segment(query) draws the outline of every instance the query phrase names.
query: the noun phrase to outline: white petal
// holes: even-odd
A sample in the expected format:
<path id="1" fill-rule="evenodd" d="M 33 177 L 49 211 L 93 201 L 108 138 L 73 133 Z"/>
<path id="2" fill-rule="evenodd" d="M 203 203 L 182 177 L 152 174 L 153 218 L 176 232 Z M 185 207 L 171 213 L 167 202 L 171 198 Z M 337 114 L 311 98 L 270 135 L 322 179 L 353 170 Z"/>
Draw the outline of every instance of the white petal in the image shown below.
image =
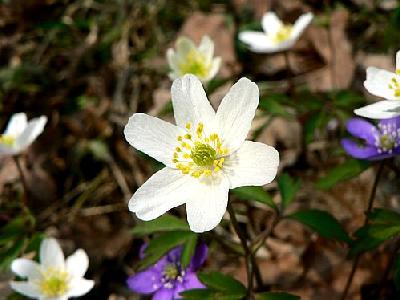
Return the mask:
<path id="1" fill-rule="evenodd" d="M 19 135 L 23 132 L 27 125 L 27 117 L 25 113 L 15 113 L 11 118 L 4 133 L 4 134 L 13 136 L 15 137 Z"/>
<path id="2" fill-rule="evenodd" d="M 234 84 L 222 101 L 218 109 L 216 116 L 218 131 L 222 137 L 222 142 L 228 149 L 231 153 L 240 147 L 243 142 L 246 138 L 251 126 L 251 123 L 254 117 L 259 101 L 259 89 L 255 83 L 246 78 L 242 78 L 235 84 Z"/>
<path id="3" fill-rule="evenodd" d="M 19 293 L 29 297 L 39 299 L 39 297 L 41 297 L 40 291 L 38 286 L 28 282 L 24 282 L 20 281 L 19 282 L 15 281 L 11 281 L 10 284 L 11 288 Z"/>
<path id="4" fill-rule="evenodd" d="M 176 42 L 176 48 L 177 54 L 181 57 L 186 57 L 189 52 L 197 50 L 196 49 L 196 47 L 192 40 L 184 36 L 182 36 L 178 38 Z"/>
<path id="5" fill-rule="evenodd" d="M 41 278 L 40 270 L 40 266 L 35 262 L 31 260 L 23 258 L 19 258 L 19 259 L 14 260 L 11 265 L 11 268 L 14 273 L 21 277 L 27 277 L 31 280 Z"/>
<path id="6" fill-rule="evenodd" d="M 392 78 L 397 78 L 395 79 L 400 80 L 398 76 L 391 72 L 373 67 L 368 67 L 366 73 L 367 71 L 367 77 L 364 82 L 364 86 L 368 91 L 370 93 L 376 96 L 384 98 L 388 100 L 395 100 L 400 99 L 400 97 L 396 97 L 393 90 L 388 87 L 392 82 Z"/>
<path id="7" fill-rule="evenodd" d="M 203 122 L 206 127 L 213 127 L 215 116 L 215 112 L 207 98 L 206 94 L 199 79 L 195 75 L 188 74 L 180 78 L 176 79 L 173 83 L 171 89 L 171 93 L 174 110 L 174 115 L 177 125 L 184 128 L 186 123 L 190 122 L 195 125 L 199 122 Z"/>
<path id="8" fill-rule="evenodd" d="M 400 68 L 400 50 L 396 52 L 396 70 L 399 70 Z"/>
<path id="9" fill-rule="evenodd" d="M 296 21 L 293 27 L 293 29 L 291 35 L 291 40 L 292 38 L 295 42 L 296 41 L 313 19 L 313 14 L 311 13 L 307 13 L 302 15 L 296 20 Z"/>
<path id="10" fill-rule="evenodd" d="M 239 39 L 248 45 L 251 51 L 258 53 L 274 53 L 286 50 L 292 47 L 295 41 L 291 39 L 289 39 L 281 43 L 277 44 L 271 41 L 270 37 L 265 34 L 260 32 L 244 31 L 239 34 Z"/>
<path id="11" fill-rule="evenodd" d="M 146 221 L 154 219 L 160 216 L 169 210 L 185 203 L 188 198 L 188 194 L 191 194 L 191 190 L 192 184 L 195 179 L 189 175 L 183 175 L 180 170 L 177 170 L 166 167 L 151 176 L 135 193 L 129 201 L 129 210 L 136 213 L 138 218 Z"/>
<path id="12" fill-rule="evenodd" d="M 218 181 L 211 181 L 207 184 L 198 181 L 197 184 L 193 185 L 192 190 L 190 193 L 190 200 L 186 203 L 187 219 L 191 230 L 198 233 L 211 230 L 219 224 L 226 210 L 228 200 L 229 186 L 229 182 L 225 176 L 221 176 Z"/>
<path id="13" fill-rule="evenodd" d="M 210 80 L 215 77 L 215 76 L 218 72 L 221 64 L 221 57 L 215 57 L 212 61 L 212 63 L 208 76 L 202 81 L 206 82 Z"/>
<path id="14" fill-rule="evenodd" d="M 169 48 L 166 53 L 167 60 L 170 68 L 175 72 L 177 72 L 179 66 L 179 62 L 178 62 L 176 53 L 175 53 L 174 49 L 170 48 Z"/>
<path id="15" fill-rule="evenodd" d="M 0 144 L 0 154 L 1 156 L 6 155 L 13 155 L 19 152 L 17 148 L 13 147 L 12 147 L 5 145 Z"/>
<path id="16" fill-rule="evenodd" d="M 226 160 L 223 168 L 224 172 L 228 177 L 230 182 L 230 189 L 242 186 L 260 186 L 271 182 L 275 178 L 279 164 L 279 152 L 274 148 L 265 144 L 257 142 L 245 141 L 239 149 L 234 154 L 229 156 Z"/>
<path id="17" fill-rule="evenodd" d="M 40 246 L 40 262 L 42 266 L 47 267 L 57 267 L 64 268 L 65 264 L 64 257 L 64 255 L 60 246 L 56 240 L 52 238 L 48 238 L 48 239 L 43 240 Z"/>
<path id="18" fill-rule="evenodd" d="M 47 122 L 47 117 L 45 116 L 41 116 L 41 117 L 30 120 L 27 125 L 23 132 L 17 137 L 16 143 L 16 147 L 21 151 L 25 149 L 42 133 Z"/>
<path id="19" fill-rule="evenodd" d="M 395 117 L 400 115 L 400 102 L 399 100 L 395 101 L 387 100 L 385 101 L 380 101 L 370 105 L 365 106 L 361 108 L 354 110 L 354 113 L 360 116 L 375 119 L 383 119 Z"/>
<path id="20" fill-rule="evenodd" d="M 85 251 L 82 249 L 78 249 L 70 256 L 66 259 L 66 269 L 68 273 L 74 277 L 80 278 L 83 277 L 88 268 L 89 264 L 89 260 L 87 255 Z"/>
<path id="21" fill-rule="evenodd" d="M 177 136 L 184 133 L 183 129 L 180 128 L 162 120 L 142 113 L 137 113 L 130 117 L 128 122 L 124 129 L 125 139 L 135 148 L 143 152 L 168 166 L 173 166 L 172 159 L 174 150 L 177 143 Z"/>
<path id="22" fill-rule="evenodd" d="M 204 55 L 205 59 L 205 63 L 207 64 L 211 63 L 214 53 L 214 44 L 212 40 L 211 40 L 209 36 L 203 36 L 199 46 L 198 49 L 198 51 Z"/>
<path id="23" fill-rule="evenodd" d="M 77 280 L 72 280 L 70 284 L 70 288 L 68 294 L 69 297 L 79 297 L 87 293 L 92 289 L 94 285 L 94 281 L 93 280 L 79 279 Z"/>
<path id="24" fill-rule="evenodd" d="M 283 25 L 282 21 L 280 20 L 274 12 L 267 12 L 262 18 L 262 27 L 265 33 L 271 34 L 275 34 Z"/>

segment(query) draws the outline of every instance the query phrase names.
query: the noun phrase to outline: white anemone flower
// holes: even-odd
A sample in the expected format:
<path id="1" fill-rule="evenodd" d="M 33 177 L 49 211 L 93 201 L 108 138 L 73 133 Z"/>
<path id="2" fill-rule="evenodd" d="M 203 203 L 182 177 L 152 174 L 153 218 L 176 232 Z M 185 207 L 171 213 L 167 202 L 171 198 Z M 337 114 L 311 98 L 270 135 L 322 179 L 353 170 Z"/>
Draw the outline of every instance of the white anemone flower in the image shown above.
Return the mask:
<path id="1" fill-rule="evenodd" d="M 239 40 L 248 45 L 251 51 L 259 53 L 273 53 L 287 50 L 294 46 L 294 45 L 300 36 L 313 19 L 313 13 L 307 13 L 300 16 L 293 25 L 283 23 L 274 12 L 267 12 L 262 19 L 262 27 L 264 32 L 246 31 L 239 33 Z"/>
<path id="2" fill-rule="evenodd" d="M 262 143 L 245 140 L 247 136 L 259 102 L 259 91 L 257 85 L 246 78 L 242 78 L 234 85 L 223 99 L 216 113 L 207 98 L 200 81 L 194 76 L 189 74 L 173 82 L 171 90 L 176 126 L 172 124 L 143 113 L 135 113 L 129 120 L 124 130 L 125 138 L 132 146 L 163 163 L 167 166 L 151 176 L 136 192 L 129 201 L 129 210 L 136 213 L 138 218 L 147 221 L 158 217 L 174 207 L 186 204 L 187 219 L 191 230 L 195 232 L 209 231 L 219 224 L 226 210 L 229 190 L 241 186 L 261 186 L 270 182 L 275 178 L 279 162 L 279 152 L 272 147 Z"/>
<path id="3" fill-rule="evenodd" d="M 186 37 L 179 37 L 175 45 L 176 51 L 171 48 L 168 49 L 166 55 L 171 71 L 169 75 L 172 80 L 179 78 L 186 74 L 192 74 L 196 76 L 204 83 L 212 79 L 217 73 L 221 64 L 221 57 L 214 57 L 214 42 L 207 36 L 203 36 L 201 41 L 198 47 L 196 47 L 192 40 L 191 40 Z"/>
<path id="4" fill-rule="evenodd" d="M 0 135 L 0 155 L 14 155 L 19 153 L 23 151 L 30 146 L 37 137 L 42 133 L 47 120 L 47 116 L 42 116 L 38 118 L 31 119 L 28 123 L 26 113 L 15 113 L 11 118 L 4 133 Z"/>
<path id="5" fill-rule="evenodd" d="M 376 96 L 386 99 L 364 107 L 354 110 L 354 113 L 360 116 L 375 119 L 383 119 L 395 117 L 400 115 L 400 50 L 396 54 L 396 69 L 395 73 L 386 70 L 373 67 L 367 67 L 367 77 L 364 82 L 364 86 L 368 92 Z"/>
<path id="6" fill-rule="evenodd" d="M 83 295 L 92 289 L 95 281 L 83 279 L 83 277 L 88 267 L 89 263 L 88 257 L 84 250 L 79 249 L 64 261 L 64 255 L 59 245 L 55 239 L 50 238 L 42 241 L 40 248 L 40 264 L 34 261 L 24 258 L 20 258 L 13 261 L 11 267 L 12 271 L 22 278 L 27 278 L 27 281 L 10 281 L 11 288 L 20 293 L 31 298 L 43 300 L 65 300 L 71 297 L 78 297 Z"/>

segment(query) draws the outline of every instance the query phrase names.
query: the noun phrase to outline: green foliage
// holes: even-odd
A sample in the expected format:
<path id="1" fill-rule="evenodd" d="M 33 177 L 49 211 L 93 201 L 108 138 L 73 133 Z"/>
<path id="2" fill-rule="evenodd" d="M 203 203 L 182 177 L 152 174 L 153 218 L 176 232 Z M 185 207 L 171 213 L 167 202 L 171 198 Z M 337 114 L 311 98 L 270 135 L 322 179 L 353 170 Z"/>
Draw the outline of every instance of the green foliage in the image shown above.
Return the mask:
<path id="1" fill-rule="evenodd" d="M 395 259 L 393 267 L 394 274 L 393 275 L 394 282 L 398 291 L 400 291 L 400 254 L 398 253 Z"/>
<path id="2" fill-rule="evenodd" d="M 185 268 L 188 266 L 189 266 L 191 259 L 195 252 L 198 239 L 198 237 L 197 235 L 193 235 L 187 239 L 183 247 L 181 259 L 181 263 L 183 268 Z"/>
<path id="3" fill-rule="evenodd" d="M 147 247 L 145 250 L 145 259 L 141 260 L 138 266 L 139 269 L 144 269 L 149 266 L 155 263 L 170 250 L 180 245 L 182 245 L 188 242 L 192 244 L 192 240 L 195 233 L 188 231 L 174 231 L 163 233 L 154 238 L 149 242 Z"/>
<path id="4" fill-rule="evenodd" d="M 289 101 L 287 95 L 283 94 L 272 94 L 265 98 L 261 98 L 259 104 L 259 108 L 267 112 L 272 115 L 277 116 L 281 116 L 287 118 L 292 118 L 293 114 L 289 111 L 285 104 Z"/>
<path id="5" fill-rule="evenodd" d="M 257 295 L 256 298 L 258 300 L 298 300 L 301 298 L 298 296 L 283 292 L 265 292 L 267 293 L 262 293 Z"/>
<path id="6" fill-rule="evenodd" d="M 300 188 L 301 186 L 301 181 L 299 180 L 295 180 L 292 178 L 286 173 L 283 173 L 278 179 L 278 184 L 281 195 L 282 200 L 281 207 L 282 205 L 282 210 L 286 209 L 290 203 L 294 200 L 296 194 Z"/>
<path id="7" fill-rule="evenodd" d="M 349 159 L 342 164 L 334 168 L 324 177 L 320 179 L 317 183 L 317 187 L 321 189 L 328 189 L 332 187 L 341 181 L 347 180 L 353 178 L 357 176 L 368 168 L 371 164 L 370 162 L 361 160 Z"/>
<path id="8" fill-rule="evenodd" d="M 232 277 L 222 273 L 218 272 L 211 272 L 207 273 L 199 273 L 198 276 L 200 280 L 207 288 L 205 289 L 195 289 L 186 291 L 182 293 L 183 299 L 190 300 L 200 300 L 209 299 L 215 300 L 219 299 L 228 300 L 240 300 L 245 298 L 247 291 L 245 286 L 241 283 Z"/>
<path id="9" fill-rule="evenodd" d="M 351 243 L 352 241 L 346 232 L 342 227 L 340 223 L 328 212 L 314 209 L 310 210 L 299 211 L 287 217 L 296 220 L 312 229 L 322 236 L 329 239 L 335 239 L 347 243 Z"/>
<path id="10" fill-rule="evenodd" d="M 172 215 L 168 214 L 165 214 L 154 220 L 143 222 L 135 226 L 130 232 L 135 235 L 140 236 L 151 234 L 158 232 L 184 231 L 189 231 L 189 228 L 186 222 Z"/>
<path id="11" fill-rule="evenodd" d="M 233 194 L 235 195 L 242 200 L 253 200 L 267 205 L 273 209 L 277 211 L 277 207 L 272 198 L 262 187 L 256 186 L 246 186 L 244 187 L 239 187 L 232 190 Z"/>
<path id="12" fill-rule="evenodd" d="M 350 250 L 349 255 L 354 256 L 362 253 L 366 251 L 371 250 L 377 247 L 387 240 L 392 238 L 400 234 L 400 214 L 386 209 L 380 208 L 376 208 L 368 215 L 369 223 L 365 225 L 358 229 L 355 233 L 356 240 L 353 244 Z"/>

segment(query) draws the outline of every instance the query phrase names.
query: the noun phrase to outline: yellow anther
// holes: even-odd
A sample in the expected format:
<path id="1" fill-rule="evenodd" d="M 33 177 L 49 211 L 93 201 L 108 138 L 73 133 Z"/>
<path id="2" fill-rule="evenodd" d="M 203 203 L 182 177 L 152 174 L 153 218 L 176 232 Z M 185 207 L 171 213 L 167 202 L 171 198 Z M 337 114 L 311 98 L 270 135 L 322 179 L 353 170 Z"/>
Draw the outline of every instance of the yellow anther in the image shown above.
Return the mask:
<path id="1" fill-rule="evenodd" d="M 182 136 L 178 136 L 177 140 L 180 141 L 182 141 Z"/>
<path id="2" fill-rule="evenodd" d="M 189 122 L 187 122 L 185 127 L 186 127 L 187 130 L 190 130 L 191 128 L 191 123 Z"/>
<path id="3" fill-rule="evenodd" d="M 177 147 L 176 148 L 175 150 L 178 152 L 181 152 L 182 151 L 181 148 Z"/>
<path id="4" fill-rule="evenodd" d="M 217 172 L 221 170 L 221 168 L 217 166 L 217 167 L 214 168 L 214 172 Z"/>
<path id="5" fill-rule="evenodd" d="M 187 139 L 191 140 L 192 137 L 191 134 L 186 134 L 183 136 Z"/>
<path id="6" fill-rule="evenodd" d="M 395 72 L 396 74 L 400 75 L 400 69 L 396 69 Z"/>
<path id="7" fill-rule="evenodd" d="M 187 159 L 190 159 L 190 155 L 186 153 L 182 155 L 184 156 L 183 157 Z"/>
<path id="8" fill-rule="evenodd" d="M 178 161 L 178 159 L 174 158 L 173 161 L 175 163 L 179 162 Z"/>
<path id="9" fill-rule="evenodd" d="M 205 170 L 204 171 L 204 175 L 207 177 L 212 175 L 212 171 L 208 169 L 207 169 Z"/>

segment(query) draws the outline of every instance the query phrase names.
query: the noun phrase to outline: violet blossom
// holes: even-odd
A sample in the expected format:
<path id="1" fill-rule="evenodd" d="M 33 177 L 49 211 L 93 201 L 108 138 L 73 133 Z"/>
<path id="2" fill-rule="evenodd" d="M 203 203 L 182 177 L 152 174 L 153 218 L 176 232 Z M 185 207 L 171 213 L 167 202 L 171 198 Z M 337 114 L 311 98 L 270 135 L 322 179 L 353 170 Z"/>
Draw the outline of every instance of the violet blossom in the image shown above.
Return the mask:
<path id="1" fill-rule="evenodd" d="M 391 157 L 400 154 L 400 117 L 393 117 L 395 118 L 384 119 L 380 120 L 376 126 L 373 124 L 361 118 L 354 118 L 348 121 L 347 125 L 347 129 L 355 138 L 359 138 L 360 142 L 355 141 L 352 139 L 346 138 L 342 139 L 342 145 L 347 153 L 353 157 L 358 159 L 373 160 L 378 160 Z"/>
<path id="2" fill-rule="evenodd" d="M 129 288 L 136 293 L 147 295 L 153 294 L 152 300 L 164 300 L 181 299 L 180 293 L 186 290 L 205 287 L 197 278 L 196 272 L 203 264 L 207 256 L 208 249 L 205 244 L 200 244 L 199 243 L 188 267 L 183 269 L 180 262 L 181 261 L 182 247 L 178 247 L 173 249 L 169 252 L 156 263 L 145 270 L 130 276 L 127 281 Z M 140 258 L 144 259 L 144 251 L 141 251 Z"/>

